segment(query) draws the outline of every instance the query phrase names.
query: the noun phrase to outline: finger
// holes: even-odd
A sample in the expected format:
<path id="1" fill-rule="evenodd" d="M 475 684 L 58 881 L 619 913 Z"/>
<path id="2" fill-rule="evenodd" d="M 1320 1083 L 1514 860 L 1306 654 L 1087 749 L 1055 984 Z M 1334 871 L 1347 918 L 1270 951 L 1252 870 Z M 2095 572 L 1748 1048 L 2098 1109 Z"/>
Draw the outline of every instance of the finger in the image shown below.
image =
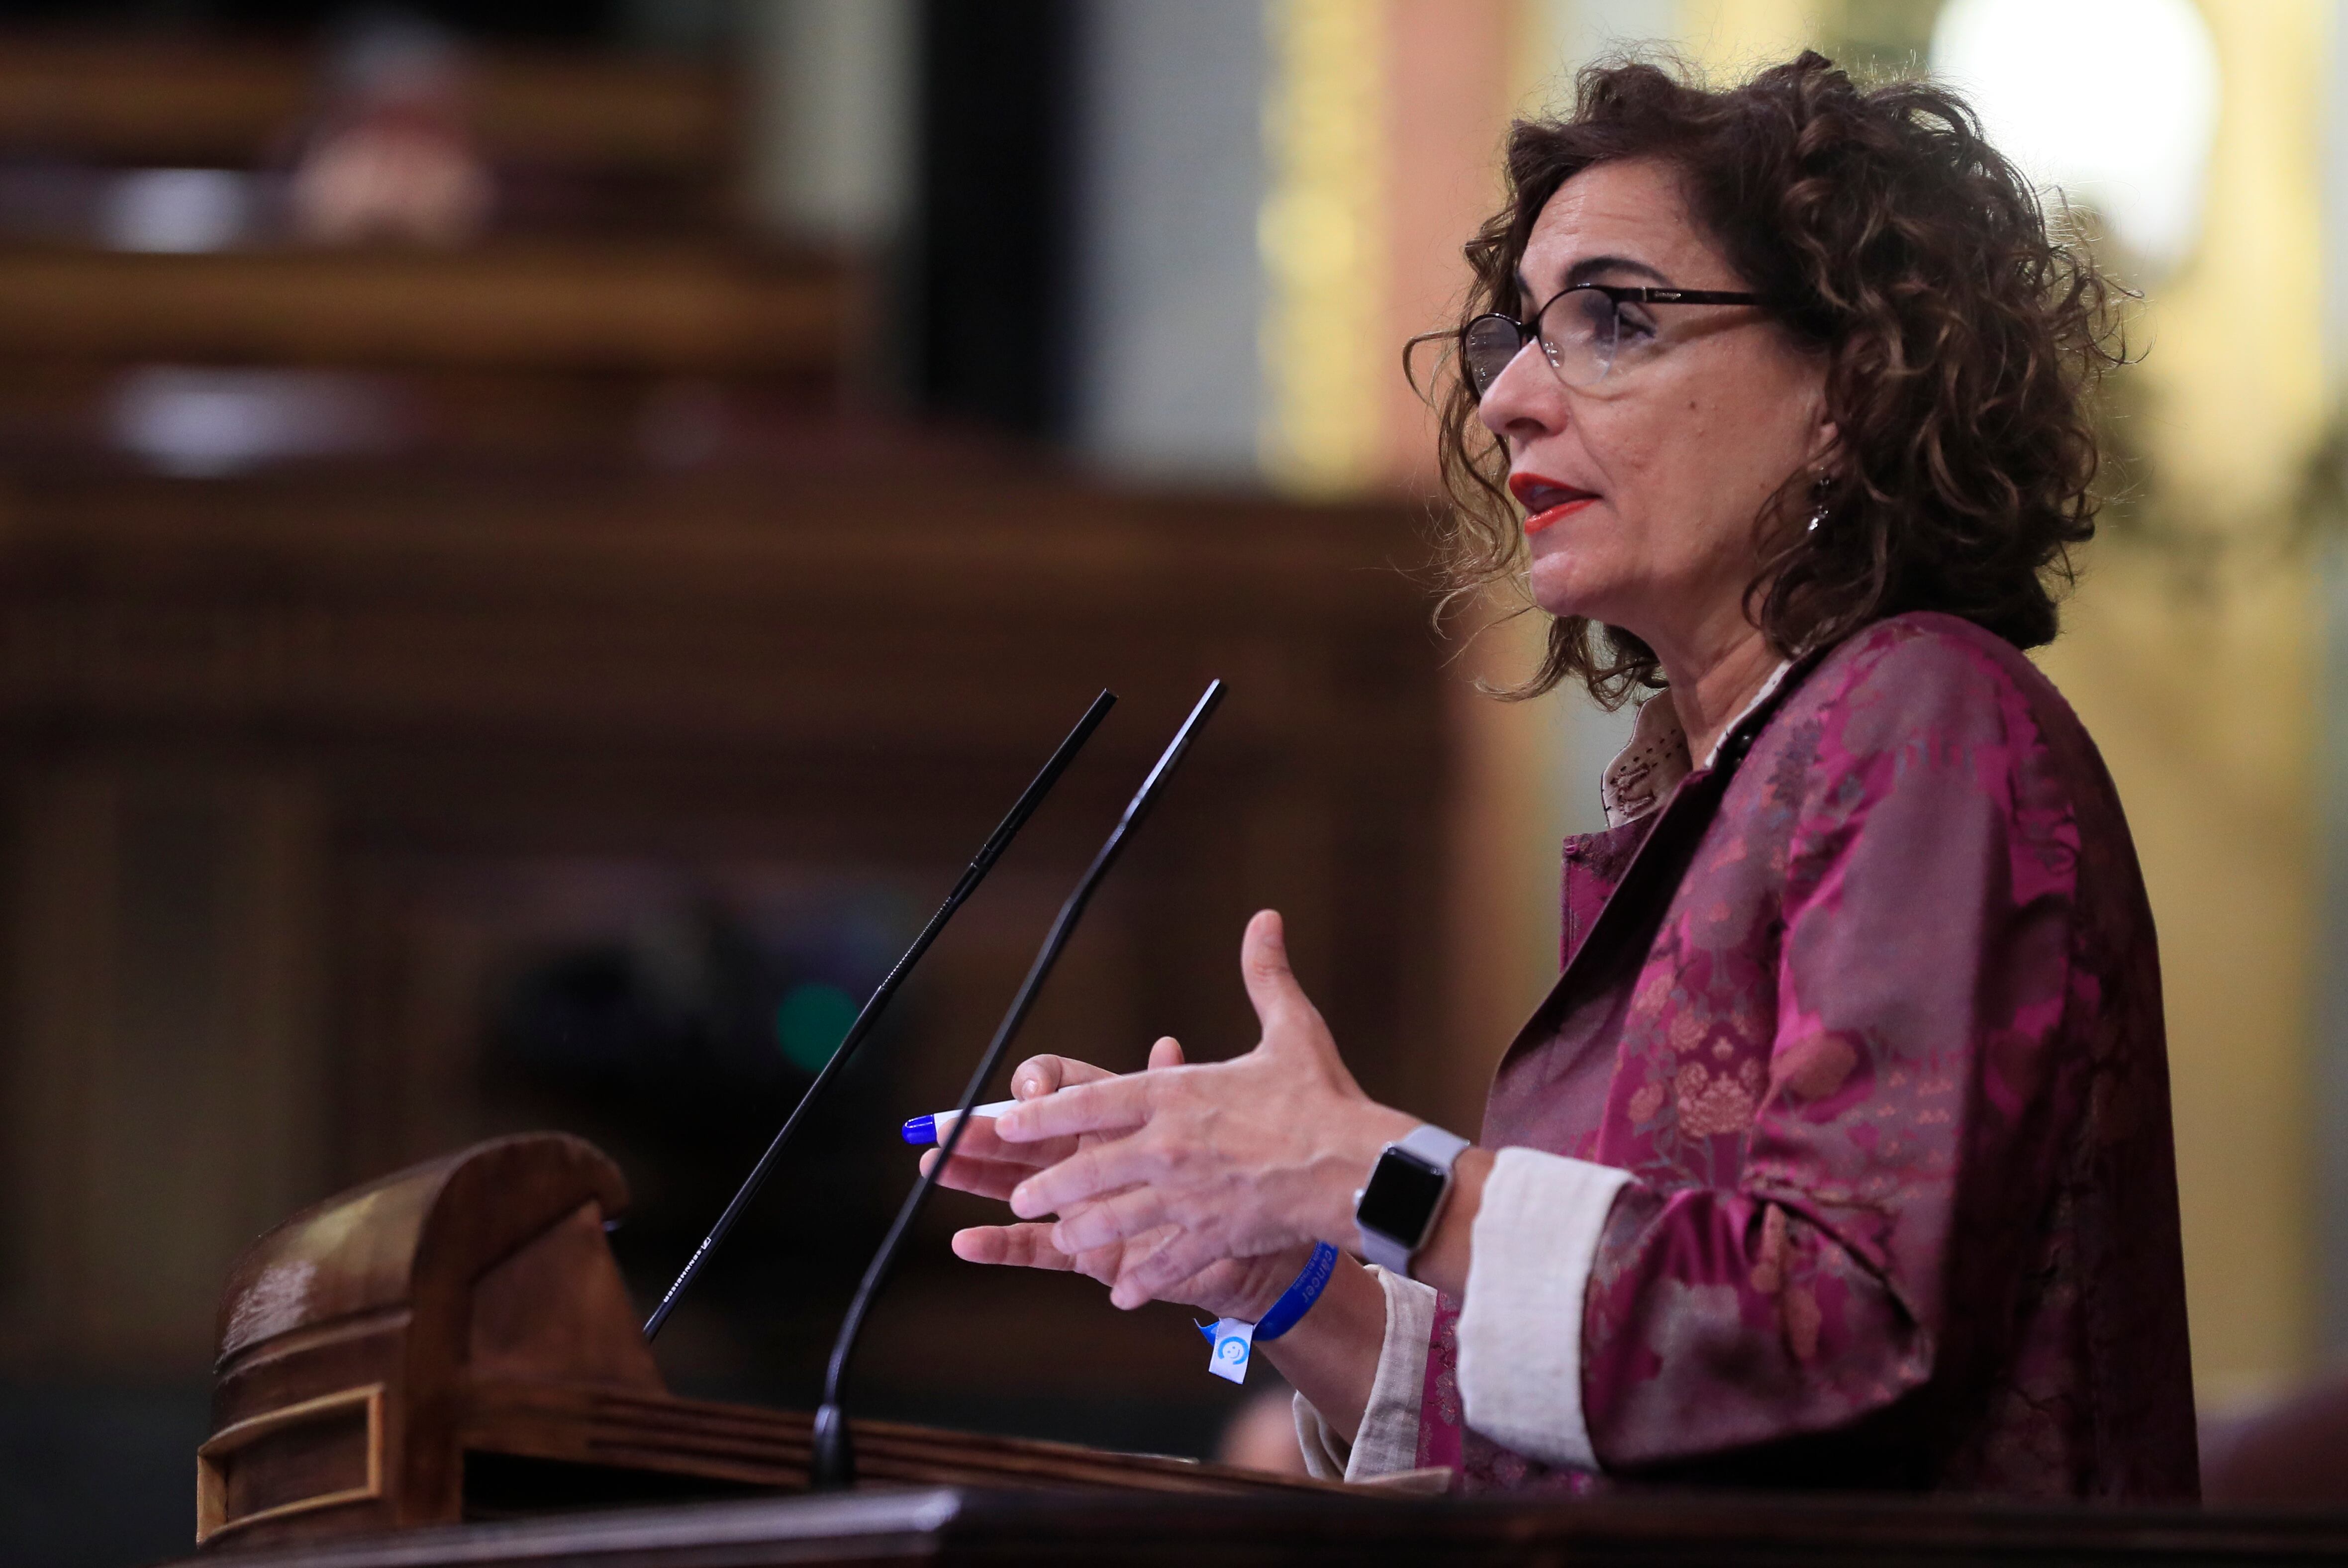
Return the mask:
<path id="1" fill-rule="evenodd" d="M 972 1135 L 965 1136 L 954 1152 L 954 1167 L 969 1164 L 1016 1167 L 1025 1174 L 1034 1174 L 1075 1152 L 1079 1145 L 1076 1140 L 1056 1140 L 1038 1144 L 1008 1145 L 977 1137 L 973 1127 Z M 943 1144 L 923 1150 L 920 1158 L 920 1170 L 927 1174 L 943 1150 Z M 953 1172 L 947 1172 L 947 1184 L 953 1185 Z"/>
<path id="2" fill-rule="evenodd" d="M 1179 1233 L 1175 1227 L 1163 1227 L 1128 1243 L 1117 1250 L 1120 1261 L 1101 1282 L 1108 1287 L 1110 1304 L 1120 1311 L 1132 1311 L 1156 1298 L 1128 1278 L 1132 1262 L 1169 1243 Z"/>
<path id="3" fill-rule="evenodd" d="M 1172 1037 L 1163 1037 L 1153 1044 L 1148 1054 L 1148 1068 L 1152 1070 L 1184 1065 L 1186 1058 L 1180 1043 Z"/>
<path id="4" fill-rule="evenodd" d="M 1282 918 L 1276 911 L 1263 910 L 1251 918 L 1242 937 L 1241 966 L 1244 986 L 1261 1024 L 1265 1044 L 1275 1048 L 1292 1042 L 1300 1026 L 1317 1021 L 1317 1014 L 1290 968 Z"/>
<path id="5" fill-rule="evenodd" d="M 1138 1245 L 1155 1247 L 1171 1232 L 1161 1229 L 1128 1243 L 1122 1242 L 1101 1247 L 1089 1249 L 1076 1254 L 1076 1270 L 1106 1286 L 1112 1284 L 1120 1273 L 1126 1253 L 1130 1246 Z"/>
<path id="6" fill-rule="evenodd" d="M 1093 1144 L 1058 1163 L 1021 1181 L 1008 1198 L 1014 1215 L 1031 1220 L 1055 1213 L 1066 1214 L 1080 1204 L 1097 1201 L 1121 1190 L 1163 1174 L 1165 1157 L 1154 1148 L 1131 1138 Z"/>
<path id="7" fill-rule="evenodd" d="M 1138 1188 L 1109 1194 L 1095 1202 L 1063 1208 L 1052 1233 L 1053 1245 L 1069 1253 L 1080 1253 L 1128 1241 L 1170 1224 L 1165 1196 L 1155 1189 Z"/>
<path id="8" fill-rule="evenodd" d="M 985 1198 L 1006 1201 L 1021 1182 L 1035 1173 L 1035 1168 L 1029 1164 L 986 1161 L 973 1161 L 958 1155 L 939 1180 L 940 1186 Z M 922 1156 L 922 1170 L 926 1174 L 935 1164 L 939 1152 L 933 1149 Z"/>
<path id="9" fill-rule="evenodd" d="M 1179 1228 L 1168 1225 L 1128 1241 L 1121 1250 L 1121 1266 L 1105 1284 L 1108 1286 L 1112 1305 L 1128 1311 L 1154 1299 L 1186 1299 L 1182 1289 L 1219 1260 L 1212 1257 L 1200 1268 L 1180 1271 L 1167 1255 L 1174 1253 L 1176 1259 L 1198 1249 Z"/>
<path id="10" fill-rule="evenodd" d="M 1013 1072 L 1012 1082 L 1013 1098 L 1024 1100 L 1052 1094 L 1064 1088 L 1117 1076 L 1107 1070 L 1080 1060 L 1051 1055 L 1043 1055 L 1026 1059 Z"/>
<path id="11" fill-rule="evenodd" d="M 1051 1244 L 1049 1225 L 1030 1223 L 1006 1226 L 980 1226 L 957 1231 L 951 1241 L 956 1256 L 972 1263 L 1067 1272 L 1076 1268 L 1076 1260 Z"/>
<path id="12" fill-rule="evenodd" d="M 1047 1140 L 1035 1142 L 1011 1143 L 1000 1138 L 994 1118 L 973 1117 L 955 1147 L 956 1159 L 972 1158 L 1026 1164 L 1039 1170 L 1067 1157 L 1077 1147 L 1075 1139 Z"/>
<path id="13" fill-rule="evenodd" d="M 1150 1091 L 1148 1074 L 1118 1077 L 1062 1090 L 1045 1099 L 1023 1103 L 994 1120 L 994 1134 L 1009 1143 L 1031 1143 L 1048 1138 L 1135 1128 L 1148 1120 Z"/>
<path id="14" fill-rule="evenodd" d="M 1125 1309 L 1176 1294 L 1184 1284 L 1225 1259 L 1212 1243 L 1193 1233 L 1171 1229 L 1159 1245 L 1146 1250 L 1130 1244 L 1126 1251 L 1126 1265 L 1110 1284 L 1111 1301 Z"/>

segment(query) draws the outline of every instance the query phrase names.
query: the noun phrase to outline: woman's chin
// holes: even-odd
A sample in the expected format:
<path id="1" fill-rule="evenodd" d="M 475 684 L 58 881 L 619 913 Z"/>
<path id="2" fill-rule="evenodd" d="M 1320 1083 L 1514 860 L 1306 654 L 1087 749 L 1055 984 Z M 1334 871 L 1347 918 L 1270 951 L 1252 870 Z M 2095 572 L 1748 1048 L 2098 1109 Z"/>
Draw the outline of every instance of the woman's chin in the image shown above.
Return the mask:
<path id="1" fill-rule="evenodd" d="M 1603 593 L 1586 570 L 1576 570 L 1574 563 L 1559 558 L 1533 561 L 1528 581 L 1531 599 L 1540 609 L 1553 617 L 1580 617 L 1595 620 L 1607 620 L 1607 607 L 1612 596 Z"/>

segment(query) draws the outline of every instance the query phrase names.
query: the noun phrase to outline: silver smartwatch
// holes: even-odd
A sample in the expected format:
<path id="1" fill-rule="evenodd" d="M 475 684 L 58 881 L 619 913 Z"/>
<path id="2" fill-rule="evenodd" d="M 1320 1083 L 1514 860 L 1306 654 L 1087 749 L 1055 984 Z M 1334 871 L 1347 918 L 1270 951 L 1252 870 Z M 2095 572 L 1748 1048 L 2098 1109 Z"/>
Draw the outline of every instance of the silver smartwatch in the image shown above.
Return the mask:
<path id="1" fill-rule="evenodd" d="M 1433 1229 L 1447 1196 L 1455 1161 L 1471 1143 L 1430 1124 L 1422 1124 L 1402 1139 L 1384 1146 L 1365 1186 L 1354 1193 L 1354 1216 L 1363 1243 L 1362 1255 L 1369 1262 L 1407 1277 L 1411 1260 Z"/>

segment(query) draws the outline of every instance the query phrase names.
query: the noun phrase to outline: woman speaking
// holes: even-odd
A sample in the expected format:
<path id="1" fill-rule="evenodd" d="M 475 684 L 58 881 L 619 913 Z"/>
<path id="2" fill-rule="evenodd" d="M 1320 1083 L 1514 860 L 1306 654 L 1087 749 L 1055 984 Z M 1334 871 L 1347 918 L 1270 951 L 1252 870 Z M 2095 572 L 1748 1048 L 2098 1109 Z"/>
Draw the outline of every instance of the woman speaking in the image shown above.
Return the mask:
<path id="1" fill-rule="evenodd" d="M 1865 89 L 1808 54 L 1727 91 L 1706 91 L 1646 63 L 1592 68 L 1568 119 L 1517 125 L 1508 145 L 1509 202 L 1468 247 L 1474 293 L 1444 358 L 1451 564 L 1463 589 L 1520 571 L 1551 624 L 1539 687 L 1575 679 L 1603 703 L 1653 690 L 1602 788 L 1610 829 L 1565 846 L 1564 973 L 1500 1064 L 1475 1143 L 1366 1099 L 1287 965 L 1278 915 L 1254 917 L 1241 958 L 1262 1038 L 1234 1060 L 1190 1066 L 1167 1039 L 1136 1076 L 1042 1057 L 1014 1074 L 1018 1108 L 968 1132 L 948 1181 L 1008 1202 L 1019 1222 L 961 1232 L 963 1258 L 1086 1272 L 1123 1307 L 1171 1298 L 1265 1330 L 1314 1472 L 1357 1480 L 1444 1466 L 1462 1490 L 1590 1487 L 1603 1479 L 2156 1499 L 2194 1496 L 2197 1466 L 2154 925 L 2116 791 L 2075 714 L 2021 652 L 2051 640 L 2071 549 L 2089 537 L 2096 453 L 2085 399 L 2110 358 L 2106 287 L 2090 259 L 2049 234 L 2036 197 L 1956 97 L 1925 83 Z"/>

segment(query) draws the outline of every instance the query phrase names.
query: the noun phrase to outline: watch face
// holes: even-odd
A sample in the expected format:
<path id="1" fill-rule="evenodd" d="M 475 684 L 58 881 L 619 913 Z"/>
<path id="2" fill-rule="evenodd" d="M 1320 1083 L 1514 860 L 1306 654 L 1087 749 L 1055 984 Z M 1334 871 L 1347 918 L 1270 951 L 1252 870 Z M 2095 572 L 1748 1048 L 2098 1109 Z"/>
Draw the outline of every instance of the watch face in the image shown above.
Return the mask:
<path id="1" fill-rule="evenodd" d="M 1415 1247 L 1422 1238 L 1447 1186 L 1447 1172 L 1400 1150 L 1388 1150 L 1377 1163 L 1356 1207 L 1357 1223 Z"/>

